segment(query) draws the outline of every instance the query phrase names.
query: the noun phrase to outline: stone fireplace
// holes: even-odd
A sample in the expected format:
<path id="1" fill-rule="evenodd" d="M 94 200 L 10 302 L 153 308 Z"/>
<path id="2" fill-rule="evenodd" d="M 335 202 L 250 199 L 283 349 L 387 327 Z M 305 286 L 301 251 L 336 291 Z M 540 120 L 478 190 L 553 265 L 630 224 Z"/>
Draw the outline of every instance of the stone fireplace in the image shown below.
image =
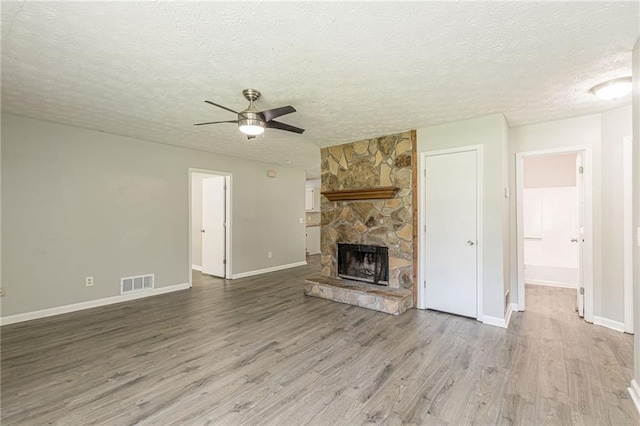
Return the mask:
<path id="1" fill-rule="evenodd" d="M 307 279 L 305 294 L 395 314 L 399 314 L 413 306 L 415 287 L 416 266 L 415 254 L 416 226 L 415 215 L 416 147 L 415 130 L 321 149 L 321 193 L 321 276 Z M 351 254 L 343 254 L 339 247 L 350 248 Z M 387 257 L 383 262 L 376 262 L 377 255 Z"/>
<path id="2" fill-rule="evenodd" d="M 338 244 L 370 245 L 388 248 L 389 272 L 388 286 L 392 288 L 414 289 L 414 185 L 413 168 L 415 160 L 412 131 L 321 149 L 322 192 L 391 187 L 399 188 L 392 198 L 381 200 L 358 200 L 330 201 L 323 195 L 321 202 L 321 260 L 322 266 L 321 275 L 325 277 L 338 277 Z"/>

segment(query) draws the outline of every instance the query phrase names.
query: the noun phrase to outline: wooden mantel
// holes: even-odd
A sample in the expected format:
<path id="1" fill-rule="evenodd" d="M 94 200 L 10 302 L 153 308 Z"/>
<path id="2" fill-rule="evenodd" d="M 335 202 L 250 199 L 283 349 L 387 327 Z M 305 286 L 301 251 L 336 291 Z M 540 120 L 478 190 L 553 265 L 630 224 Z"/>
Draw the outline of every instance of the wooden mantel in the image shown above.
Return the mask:
<path id="1" fill-rule="evenodd" d="M 362 200 L 379 199 L 390 199 L 394 197 L 400 188 L 396 187 L 379 187 L 377 188 L 371 188 L 353 189 L 334 191 L 326 191 L 320 193 L 330 201 Z"/>

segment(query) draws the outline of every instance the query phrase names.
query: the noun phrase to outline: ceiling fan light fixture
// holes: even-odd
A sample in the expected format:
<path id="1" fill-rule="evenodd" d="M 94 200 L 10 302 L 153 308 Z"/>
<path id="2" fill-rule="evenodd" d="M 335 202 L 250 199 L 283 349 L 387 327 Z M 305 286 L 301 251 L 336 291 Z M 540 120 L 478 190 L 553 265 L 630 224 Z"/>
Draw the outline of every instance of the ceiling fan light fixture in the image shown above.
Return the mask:
<path id="1" fill-rule="evenodd" d="M 251 136 L 255 136 L 263 134 L 265 130 L 265 125 L 263 121 L 257 120 L 247 119 L 238 121 L 238 127 L 240 131 L 246 135 Z"/>
<path id="2" fill-rule="evenodd" d="M 254 103 L 261 95 L 259 91 L 254 89 L 245 89 L 242 93 L 249 102 L 249 106 L 242 111 L 238 112 L 225 106 L 206 100 L 204 102 L 237 115 L 237 120 L 218 121 L 198 123 L 194 124 L 196 126 L 225 123 L 237 123 L 239 131 L 251 139 L 264 133 L 267 128 L 301 134 L 306 130 L 274 120 L 275 118 L 295 112 L 297 111 L 291 105 L 260 111 L 255 107 Z"/>
<path id="3" fill-rule="evenodd" d="M 632 91 L 632 81 L 631 77 L 623 77 L 604 82 L 593 87 L 591 91 L 594 95 L 603 100 L 615 100 L 623 97 Z"/>

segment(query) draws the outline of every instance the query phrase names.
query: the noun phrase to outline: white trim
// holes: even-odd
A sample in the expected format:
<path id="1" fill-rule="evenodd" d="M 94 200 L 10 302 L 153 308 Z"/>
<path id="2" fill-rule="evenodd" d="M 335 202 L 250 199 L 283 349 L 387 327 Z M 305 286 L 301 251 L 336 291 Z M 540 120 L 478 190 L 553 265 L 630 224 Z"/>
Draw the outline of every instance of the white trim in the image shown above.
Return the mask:
<path id="1" fill-rule="evenodd" d="M 504 318 L 502 318 L 485 315 L 482 320 L 483 324 L 494 326 L 507 329 L 510 321 L 513 310 L 518 311 L 517 307 L 518 305 L 514 303 L 507 304 L 507 310 Z"/>
<path id="2" fill-rule="evenodd" d="M 625 324 L 617 321 L 610 320 L 610 319 L 598 316 L 594 316 L 593 319 L 593 324 L 602 326 L 611 329 L 622 332 L 626 331 L 625 330 Z"/>
<path id="3" fill-rule="evenodd" d="M 225 183 L 227 188 L 225 192 L 226 197 L 225 204 L 226 231 L 225 242 L 225 255 L 226 259 L 225 272 L 225 278 L 232 277 L 232 198 L 232 173 L 189 167 L 188 170 L 188 256 L 188 264 L 193 270 L 192 235 L 192 173 L 199 173 L 225 177 Z M 192 287 L 192 275 L 190 272 L 188 276 L 189 283 Z"/>
<path id="4" fill-rule="evenodd" d="M 487 325 L 494 326 L 502 328 L 507 328 L 504 318 L 500 318 L 487 315 L 484 315 L 482 322 L 482 323 Z"/>
<path id="5" fill-rule="evenodd" d="M 73 312 L 103 306 L 139 299 L 182 290 L 188 289 L 192 286 L 188 283 L 182 283 L 153 289 L 146 291 L 141 291 L 99 299 L 51 308 L 20 314 L 0 318 L 0 325 L 6 325 Z"/>
<path id="6" fill-rule="evenodd" d="M 593 322 L 593 308 L 594 304 L 593 285 L 593 177 L 592 147 L 585 144 L 585 146 L 574 146 L 516 153 L 516 225 L 517 243 L 516 247 L 517 261 L 517 281 L 519 310 L 524 311 L 526 307 L 524 281 L 524 240 L 523 217 L 523 191 L 524 187 L 523 162 L 525 158 L 530 157 L 553 155 L 571 153 L 583 153 L 584 169 L 584 241 L 583 281 L 582 285 L 585 289 L 585 296 L 584 317 L 586 321 Z"/>
<path id="7" fill-rule="evenodd" d="M 483 238 L 483 201 L 484 197 L 483 188 L 484 170 L 483 145 L 477 145 L 476 149 L 478 157 L 477 160 L 477 216 L 477 227 L 478 239 L 477 246 L 478 246 L 477 257 L 477 319 L 481 321 L 483 320 L 484 293 L 483 292 L 483 249 L 484 245 Z"/>
<path id="8" fill-rule="evenodd" d="M 201 272 L 202 270 L 202 266 L 193 264 L 191 268 L 193 270 L 195 270 Z"/>
<path id="9" fill-rule="evenodd" d="M 637 381 L 634 379 L 632 380 L 631 381 L 631 387 L 628 388 L 628 391 L 635 406 L 639 413 L 640 411 L 640 386 Z"/>
<path id="10" fill-rule="evenodd" d="M 237 274 L 235 274 L 230 278 L 234 279 L 243 278 L 256 275 L 272 272 L 278 271 L 295 267 L 307 265 L 307 261 L 298 262 L 266 268 L 258 270 L 249 271 Z"/>
<path id="11" fill-rule="evenodd" d="M 516 304 L 509 303 L 507 306 L 507 311 L 505 315 L 505 328 L 508 328 L 513 311 L 514 305 Z"/>
<path id="12" fill-rule="evenodd" d="M 424 285 L 420 285 L 425 282 L 424 272 L 426 267 L 425 262 L 421 254 L 426 252 L 424 233 L 425 220 L 424 216 L 426 208 L 425 203 L 425 195 L 423 189 L 425 185 L 424 171 L 426 166 L 426 158 L 430 156 L 476 151 L 477 157 L 477 268 L 476 272 L 477 288 L 477 320 L 483 321 L 483 245 L 483 178 L 484 174 L 483 159 L 483 145 L 471 145 L 469 146 L 460 147 L 449 149 L 420 152 L 420 161 L 418 177 L 418 198 L 419 204 L 418 209 L 418 263 L 419 267 L 418 272 L 418 286 L 417 305 L 418 309 L 426 309 L 426 297 Z"/>
<path id="13" fill-rule="evenodd" d="M 633 306 L 633 149 L 632 138 L 630 136 L 623 138 L 623 162 L 622 166 L 623 174 L 623 255 L 624 311 L 624 331 L 633 334 L 634 330 L 633 317 L 634 313 Z"/>
<path id="14" fill-rule="evenodd" d="M 553 287 L 568 288 L 573 289 L 577 289 L 577 286 L 575 284 L 556 281 L 539 280 L 533 279 L 526 279 L 525 284 L 537 285 Z"/>

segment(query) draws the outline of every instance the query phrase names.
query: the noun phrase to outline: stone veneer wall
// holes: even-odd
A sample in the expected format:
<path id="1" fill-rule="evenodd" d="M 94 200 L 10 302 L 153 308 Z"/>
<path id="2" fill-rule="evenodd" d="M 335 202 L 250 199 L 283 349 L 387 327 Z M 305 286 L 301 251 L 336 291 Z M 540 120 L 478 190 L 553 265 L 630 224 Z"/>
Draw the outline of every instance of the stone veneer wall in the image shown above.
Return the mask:
<path id="1" fill-rule="evenodd" d="M 414 280 L 414 202 L 413 167 L 415 152 L 412 131 L 321 149 L 322 191 L 329 191 L 393 186 L 401 188 L 394 198 L 385 200 L 341 201 L 331 202 L 323 195 L 321 203 L 321 276 L 337 277 L 337 243 L 343 243 L 385 246 L 389 248 L 389 286 L 393 288 L 413 288 Z"/>

